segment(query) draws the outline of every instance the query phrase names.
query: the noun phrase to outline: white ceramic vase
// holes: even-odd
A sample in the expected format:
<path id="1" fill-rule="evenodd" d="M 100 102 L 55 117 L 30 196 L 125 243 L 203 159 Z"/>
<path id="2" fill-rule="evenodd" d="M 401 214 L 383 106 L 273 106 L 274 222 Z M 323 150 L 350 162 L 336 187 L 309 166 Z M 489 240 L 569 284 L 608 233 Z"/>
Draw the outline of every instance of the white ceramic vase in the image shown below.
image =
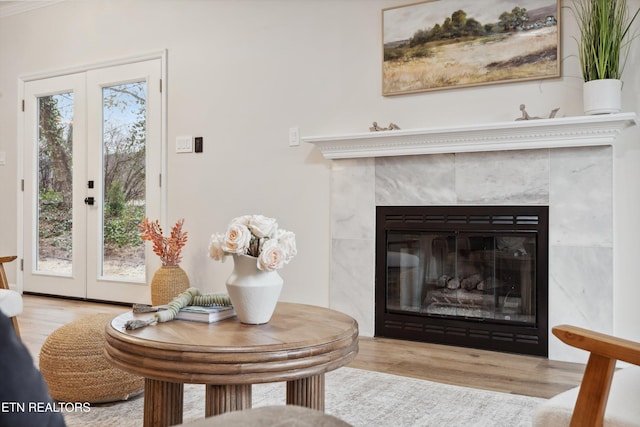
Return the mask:
<path id="1" fill-rule="evenodd" d="M 622 81 L 615 79 L 598 79 L 585 82 L 583 88 L 583 102 L 585 114 L 590 115 L 615 113 L 619 113 L 621 110 L 622 86 Z"/>
<path id="2" fill-rule="evenodd" d="M 261 324 L 268 323 L 275 309 L 284 281 L 277 271 L 266 272 L 258 269 L 257 264 L 257 258 L 246 255 L 234 255 L 234 268 L 226 283 L 226 288 L 240 322 L 247 324 Z"/>

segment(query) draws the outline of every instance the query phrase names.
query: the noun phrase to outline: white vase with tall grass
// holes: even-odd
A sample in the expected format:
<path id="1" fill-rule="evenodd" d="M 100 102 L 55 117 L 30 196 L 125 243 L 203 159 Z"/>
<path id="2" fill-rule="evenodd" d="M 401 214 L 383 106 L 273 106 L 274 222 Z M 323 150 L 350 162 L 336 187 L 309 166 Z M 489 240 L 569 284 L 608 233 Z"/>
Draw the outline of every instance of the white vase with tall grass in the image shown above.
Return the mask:
<path id="1" fill-rule="evenodd" d="M 576 17 L 580 31 L 580 35 L 577 39 L 580 64 L 585 83 L 583 96 L 585 114 L 595 114 L 616 113 L 621 111 L 621 77 L 629 52 L 630 44 L 637 35 L 630 32 L 631 26 L 640 12 L 640 7 L 631 15 L 628 9 L 627 0 L 573 0 L 571 9 Z"/>

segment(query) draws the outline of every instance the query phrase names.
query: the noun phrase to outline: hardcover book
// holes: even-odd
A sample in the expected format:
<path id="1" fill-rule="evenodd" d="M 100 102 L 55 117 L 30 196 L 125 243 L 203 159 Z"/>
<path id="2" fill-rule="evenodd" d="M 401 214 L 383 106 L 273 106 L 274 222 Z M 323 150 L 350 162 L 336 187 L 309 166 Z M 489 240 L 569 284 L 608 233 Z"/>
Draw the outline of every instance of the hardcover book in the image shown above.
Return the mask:
<path id="1" fill-rule="evenodd" d="M 216 322 L 236 315 L 235 309 L 231 306 L 188 306 L 181 309 L 176 316 L 176 320 L 185 320 L 209 323 Z M 159 311 L 168 309 L 166 305 L 157 307 Z"/>

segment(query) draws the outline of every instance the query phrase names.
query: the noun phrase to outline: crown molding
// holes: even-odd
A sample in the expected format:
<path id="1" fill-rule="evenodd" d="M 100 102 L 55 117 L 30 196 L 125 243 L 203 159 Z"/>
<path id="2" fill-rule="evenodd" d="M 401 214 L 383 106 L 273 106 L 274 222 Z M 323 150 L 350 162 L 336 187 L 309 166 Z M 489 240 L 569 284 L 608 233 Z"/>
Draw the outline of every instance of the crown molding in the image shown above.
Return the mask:
<path id="1" fill-rule="evenodd" d="M 0 18 L 11 16 L 48 6 L 58 3 L 65 0 L 52 0 L 48 1 L 14 1 L 0 2 Z"/>

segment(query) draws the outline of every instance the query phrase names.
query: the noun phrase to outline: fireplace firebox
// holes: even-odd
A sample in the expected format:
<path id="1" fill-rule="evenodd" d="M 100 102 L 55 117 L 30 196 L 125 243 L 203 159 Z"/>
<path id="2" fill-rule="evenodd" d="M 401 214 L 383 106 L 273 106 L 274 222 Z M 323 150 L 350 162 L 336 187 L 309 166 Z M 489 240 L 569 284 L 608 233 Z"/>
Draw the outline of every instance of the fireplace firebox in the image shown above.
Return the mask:
<path id="1" fill-rule="evenodd" d="M 375 335 L 379 336 L 515 353 L 548 356 L 548 206 L 378 206 L 377 211 L 376 241 Z"/>

